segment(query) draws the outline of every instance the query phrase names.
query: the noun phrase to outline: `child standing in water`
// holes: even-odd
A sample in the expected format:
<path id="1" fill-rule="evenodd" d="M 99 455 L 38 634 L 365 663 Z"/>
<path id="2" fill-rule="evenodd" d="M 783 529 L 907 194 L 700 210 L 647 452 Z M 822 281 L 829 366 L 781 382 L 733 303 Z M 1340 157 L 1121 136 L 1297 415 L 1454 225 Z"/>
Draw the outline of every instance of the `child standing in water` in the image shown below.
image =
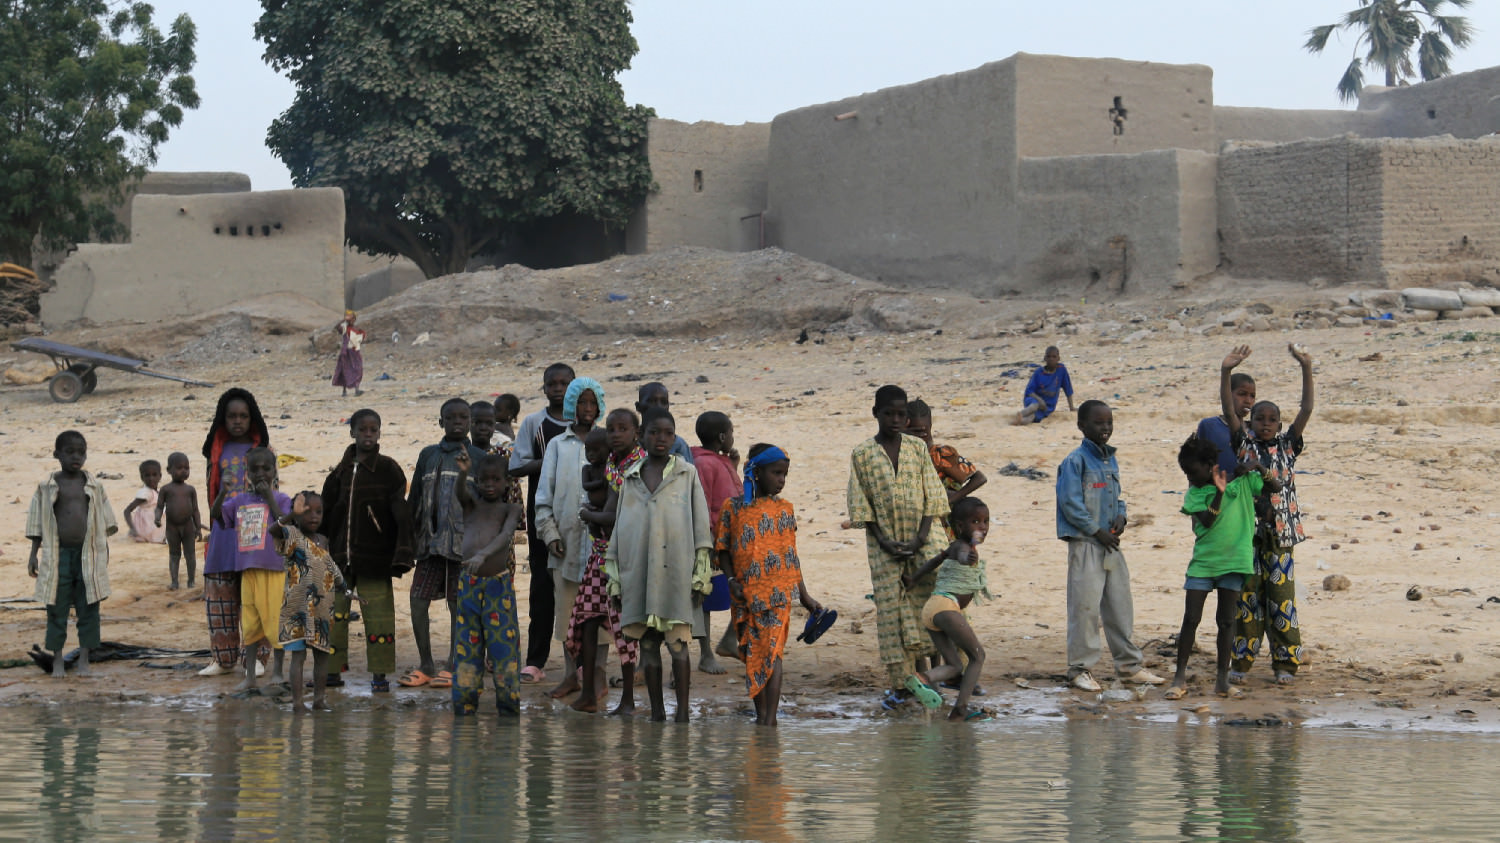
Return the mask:
<path id="1" fill-rule="evenodd" d="M 253 447 L 270 447 L 269 433 L 254 396 L 246 390 L 237 387 L 226 390 L 220 397 L 202 450 L 208 466 L 207 494 L 210 502 L 219 502 L 250 490 L 246 475 L 246 456 Z M 215 676 L 232 673 L 240 657 L 240 573 L 235 563 L 238 555 L 234 530 L 226 525 L 217 505 L 210 508 L 210 530 L 203 571 L 205 601 L 213 660 L 199 675 Z"/>
<path id="2" fill-rule="evenodd" d="M 709 411 L 701 414 L 696 421 L 695 431 L 701 445 L 690 448 L 694 464 L 704 489 L 712 524 L 719 525 L 722 507 L 730 499 L 739 496 L 741 485 L 738 475 L 739 454 L 734 448 L 734 429 L 730 418 L 722 412 Z M 715 657 L 715 653 L 731 657 L 738 657 L 733 623 L 727 624 L 722 640 L 712 649 L 708 646 L 711 640 L 711 613 L 727 611 L 731 608 L 731 597 L 727 577 L 723 571 L 716 571 L 713 578 L 713 591 L 703 603 L 703 619 L 705 636 L 700 643 L 699 670 L 711 674 L 722 674 L 726 672 Z"/>
<path id="3" fill-rule="evenodd" d="M 1235 349 L 1225 358 L 1221 367 L 1221 404 L 1240 458 L 1266 466 L 1281 486 L 1273 490 L 1269 484 L 1258 502 L 1254 573 L 1247 577 L 1240 598 L 1231 682 L 1242 683 L 1256 657 L 1262 635 L 1268 639 L 1277 684 L 1292 685 L 1301 662 L 1301 639 L 1297 615 L 1293 547 L 1306 539 L 1295 489 L 1295 465 L 1304 448 L 1303 433 L 1314 409 L 1313 362 L 1306 348 L 1294 343 L 1287 348 L 1302 370 L 1300 410 L 1289 428 L 1283 432 L 1280 409 L 1275 404 L 1264 400 L 1250 408 L 1249 433 L 1234 412 L 1235 402 L 1232 386 L 1232 371 L 1251 353 L 1247 345 Z"/>
<path id="4" fill-rule="evenodd" d="M 688 647 L 701 614 L 701 598 L 711 590 L 711 557 L 713 545 L 706 501 L 694 466 L 671 453 L 676 436 L 675 421 L 667 410 L 651 408 L 642 421 L 647 458 L 631 466 L 625 473 L 619 496 L 615 528 L 605 560 L 611 595 L 620 599 L 620 617 L 626 636 L 639 640 L 653 722 L 666 720 L 660 647 L 665 643 L 670 653 L 677 701 L 676 722 L 689 721 L 690 665 Z"/>
<path id="5" fill-rule="evenodd" d="M 289 512 L 292 500 L 276 489 L 277 476 L 276 457 L 269 448 L 256 447 L 245 456 L 246 478 L 252 490 L 226 499 L 216 500 L 212 509 L 218 512 L 237 539 L 235 567 L 240 576 L 241 615 L 240 630 L 244 645 L 245 679 L 235 690 L 254 693 L 258 674 L 261 670 L 260 649 L 263 643 L 268 650 L 279 650 L 272 638 L 279 624 L 285 587 L 285 563 L 275 544 L 271 530 L 274 512 Z M 283 682 L 279 658 L 273 669 L 271 684 Z"/>
<path id="6" fill-rule="evenodd" d="M 782 660 L 790 630 L 791 605 L 795 599 L 811 614 L 823 608 L 807 591 L 796 546 L 796 515 L 791 503 L 780 498 L 789 472 L 789 456 L 780 448 L 762 442 L 751 447 L 744 470 L 743 494 L 724 501 L 717 531 L 718 560 L 740 607 L 735 620 L 738 648 L 746 666 L 746 688 L 755 705 L 757 725 L 777 727 L 783 675 Z"/>
<path id="7" fill-rule="evenodd" d="M 270 528 L 278 551 L 286 560 L 283 600 L 278 622 L 277 640 L 280 647 L 291 654 L 289 680 L 294 714 L 306 713 L 303 701 L 303 668 L 308 650 L 313 651 L 313 710 L 330 710 L 325 696 L 329 654 L 333 651 L 330 637 L 336 596 L 349 597 L 347 587 L 327 549 L 327 539 L 318 532 L 323 520 L 323 499 L 316 492 L 300 492 L 293 500 L 290 518 L 278 507 L 275 495 L 264 498 L 273 520 Z"/>
<path id="8" fill-rule="evenodd" d="M 1229 675 L 1236 607 L 1245 577 L 1254 572 L 1252 537 L 1255 529 L 1255 500 L 1263 488 L 1280 485 L 1259 466 L 1243 466 L 1231 480 L 1217 463 L 1218 453 L 1214 444 L 1194 434 L 1182 445 L 1177 459 L 1190 485 L 1181 512 L 1190 516 L 1196 540 L 1185 583 L 1186 597 L 1183 622 L 1178 638 L 1176 668 L 1172 684 L 1163 696 L 1169 700 L 1180 700 L 1186 693 L 1186 671 L 1208 593 L 1218 591 L 1215 693 L 1226 698 L 1239 692 L 1230 686 Z"/>
<path id="9" fill-rule="evenodd" d="M 362 408 L 349 417 L 351 439 L 340 462 L 325 479 L 322 495 L 327 514 L 326 521 L 331 551 L 351 589 L 359 593 L 368 668 L 372 672 L 371 692 L 390 692 L 388 675 L 396 671 L 394 578 L 403 575 L 414 566 L 411 519 L 406 497 L 407 477 L 398 462 L 380 453 L 381 418 L 374 409 Z M 336 593 L 331 642 L 333 658 L 327 684 L 340 686 L 349 661 L 350 599 Z"/>
<path id="10" fill-rule="evenodd" d="M 963 611 L 978 597 L 992 599 L 987 588 L 987 573 L 978 549 L 991 527 L 988 507 L 977 498 L 967 497 L 955 503 L 949 519 L 951 532 L 957 537 L 942 554 L 935 556 L 914 574 L 903 578 L 903 582 L 912 583 L 934 571 L 938 573 L 932 594 L 922 612 L 922 622 L 946 663 L 932 667 L 919 681 L 931 688 L 958 678 L 958 695 L 948 720 L 978 721 L 991 719 L 981 709 L 969 710 L 969 701 L 977 685 L 985 659 L 984 650 Z M 960 649 L 968 659 L 967 666 L 961 668 Z"/>
<path id="11" fill-rule="evenodd" d="M 155 522 L 154 515 L 158 499 L 158 488 L 162 474 L 161 464 L 155 460 L 146 460 L 139 465 L 139 473 L 143 486 L 136 493 L 134 498 L 124 511 L 123 517 L 127 524 L 130 537 L 137 542 L 150 543 L 160 543 L 164 541 L 165 534 L 161 527 Z"/>
<path id="12" fill-rule="evenodd" d="M 1021 424 L 1040 422 L 1056 410 L 1059 394 L 1066 395 L 1069 412 L 1073 411 L 1073 388 L 1067 368 L 1060 361 L 1060 351 L 1055 345 L 1045 348 L 1043 365 L 1033 371 L 1025 389 L 1023 401 L 1024 407 L 1018 414 L 1016 423 Z"/>
<path id="13" fill-rule="evenodd" d="M 410 594 L 410 606 L 413 630 L 419 657 L 419 666 L 398 680 L 403 687 L 452 688 L 453 641 L 444 668 L 440 673 L 436 668 L 430 638 L 430 604 L 436 600 L 446 600 L 451 619 L 457 613 L 457 592 L 462 566 L 464 521 L 454 490 L 461 474 L 456 459 L 463 453 L 472 465 L 485 455 L 469 441 L 471 418 L 468 402 L 455 396 L 441 406 L 439 420 L 445 434 L 439 443 L 425 447 L 418 457 L 408 497 L 408 506 L 414 521 L 416 566 Z"/>
<path id="14" fill-rule="evenodd" d="M 572 708 L 589 713 L 597 712 L 605 691 L 603 680 L 608 644 L 599 643 L 606 628 L 615 645 L 621 663 L 623 695 L 614 715 L 634 712 L 633 690 L 638 650 L 636 642 L 625 637 L 620 625 L 618 613 L 609 597 L 603 567 L 615 518 L 619 472 L 611 446 L 616 441 L 623 450 L 619 457 L 626 458 L 639 449 L 635 442 L 637 426 L 633 412 L 618 408 L 607 417 L 606 429 L 595 429 L 586 436 L 584 443 L 586 463 L 583 467 L 583 488 L 587 499 L 578 515 L 588 526 L 591 543 L 587 563 L 574 605 L 565 646 L 581 668 L 582 689 Z"/>
<path id="15" fill-rule="evenodd" d="M 107 537 L 117 532 L 117 525 L 103 487 L 95 477 L 82 469 L 87 457 L 87 442 L 81 433 L 69 429 L 56 437 L 53 457 L 59 461 L 59 469 L 38 485 L 29 506 L 25 533 L 32 543 L 27 565 L 28 575 L 37 580 L 35 598 L 46 606 L 47 622 L 45 646 L 53 655 L 53 678 L 65 677 L 63 652 L 69 609 L 74 609 L 80 652 L 75 672 L 89 676 L 89 651 L 100 647 L 100 603 L 110 596 Z"/>
<path id="16" fill-rule="evenodd" d="M 515 716 L 520 714 L 519 635 L 513 579 L 515 558 L 509 551 L 524 511 L 523 506 L 504 500 L 508 483 L 506 458 L 492 453 L 482 456 L 476 466 L 476 494 L 469 489 L 468 474 L 471 464 L 468 454 L 460 452 L 454 457 L 460 472 L 454 487 L 457 506 L 461 506 L 465 523 L 463 539 L 463 563 L 453 627 L 455 654 L 452 700 L 454 714 L 475 714 L 488 662 L 500 715 Z"/>
<path id="17" fill-rule="evenodd" d="M 165 515 L 164 533 L 169 548 L 170 590 L 178 590 L 180 560 L 185 557 L 187 568 L 187 587 L 191 590 L 195 585 L 197 567 L 196 560 L 196 543 L 201 540 L 203 533 L 196 489 L 186 483 L 190 470 L 189 458 L 181 452 L 174 452 L 168 457 L 167 468 L 171 480 L 160 492 L 154 515 L 154 524 L 161 526 Z"/>
<path id="18" fill-rule="evenodd" d="M 932 519 L 944 517 L 949 511 L 948 497 L 922 440 L 904 434 L 907 420 L 907 395 L 900 387 L 886 384 L 876 391 L 872 413 L 877 423 L 876 435 L 853 449 L 846 497 L 850 524 L 866 530 L 868 559 L 876 607 L 880 658 L 886 670 L 890 690 L 883 703 L 889 708 L 903 703 L 911 693 L 917 693 L 929 705 L 933 698 L 912 687 L 916 659 L 928 657 L 933 647 L 919 620 L 934 584 L 933 576 L 913 577 L 911 587 L 903 586 L 903 576 L 915 574 L 924 561 L 941 553 L 946 545 L 943 531 L 932 532 Z"/>

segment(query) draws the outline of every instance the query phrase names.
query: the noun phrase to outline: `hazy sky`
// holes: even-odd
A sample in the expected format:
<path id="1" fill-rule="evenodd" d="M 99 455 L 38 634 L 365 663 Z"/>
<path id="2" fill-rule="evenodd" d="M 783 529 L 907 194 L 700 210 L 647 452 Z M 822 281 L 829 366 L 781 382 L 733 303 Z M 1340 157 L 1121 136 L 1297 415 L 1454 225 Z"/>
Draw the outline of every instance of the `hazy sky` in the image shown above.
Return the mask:
<path id="1" fill-rule="evenodd" d="M 1131 0 L 1019 3 L 1002 0 L 929 0 L 924 4 L 886 0 L 768 0 L 734 4 L 712 0 L 636 0 L 631 5 L 640 52 L 622 80 L 628 101 L 652 106 L 661 117 L 734 123 L 769 120 L 781 111 L 970 68 L 1022 52 L 1211 65 L 1215 104 L 1295 108 L 1339 108 L 1334 87 L 1353 51 L 1352 40 L 1334 41 L 1321 57 L 1300 48 L 1310 27 L 1335 21 L 1356 0 L 1283 0 L 1271 4 L 1218 0 Z M 293 98 L 291 85 L 264 65 L 252 28 L 261 8 L 256 0 L 153 0 L 161 27 L 183 11 L 195 20 L 199 35 L 195 76 L 202 103 L 160 149 L 160 170 L 226 170 L 248 173 L 256 190 L 290 187 L 287 171 L 264 147 L 265 129 Z M 1466 71 L 1496 63 L 1500 52 L 1500 1 L 1477 0 L 1466 13 L 1478 30 L 1474 45 L 1457 55 L 1456 70 Z"/>

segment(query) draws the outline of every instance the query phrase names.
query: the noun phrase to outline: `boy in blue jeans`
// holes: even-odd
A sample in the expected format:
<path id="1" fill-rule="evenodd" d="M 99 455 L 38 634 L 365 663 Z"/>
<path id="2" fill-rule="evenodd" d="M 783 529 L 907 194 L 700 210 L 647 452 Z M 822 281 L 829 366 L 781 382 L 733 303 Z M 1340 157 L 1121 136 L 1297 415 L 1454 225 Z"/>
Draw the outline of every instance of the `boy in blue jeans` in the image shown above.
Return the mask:
<path id="1" fill-rule="evenodd" d="M 1238 466 L 1233 480 L 1218 463 L 1218 450 L 1215 443 L 1194 433 L 1179 450 L 1178 461 L 1190 484 L 1181 512 L 1190 516 L 1196 540 L 1185 583 L 1186 598 L 1183 622 L 1178 638 L 1175 676 L 1164 698 L 1177 701 L 1186 694 L 1186 670 L 1206 599 L 1211 591 L 1218 591 L 1215 692 L 1222 697 L 1240 696 L 1238 689 L 1231 689 L 1229 674 L 1237 601 L 1246 576 L 1254 572 L 1252 537 L 1256 526 L 1255 500 L 1263 488 L 1280 489 L 1280 483 L 1256 462 Z"/>
<path id="2" fill-rule="evenodd" d="M 1118 676 L 1127 683 L 1157 685 L 1166 680 L 1142 668 L 1143 654 L 1130 639 L 1133 633 L 1133 609 L 1128 572 L 1119 537 L 1126 525 L 1125 505 L 1120 498 L 1119 471 L 1114 448 L 1107 444 L 1113 429 L 1112 409 L 1102 401 L 1087 400 L 1078 408 L 1078 424 L 1086 440 L 1059 464 L 1056 486 L 1056 535 L 1068 543 L 1067 604 L 1067 650 L 1069 683 L 1078 689 L 1091 692 L 1103 690 L 1091 673 L 1100 656 L 1099 628 L 1101 620 Z"/>

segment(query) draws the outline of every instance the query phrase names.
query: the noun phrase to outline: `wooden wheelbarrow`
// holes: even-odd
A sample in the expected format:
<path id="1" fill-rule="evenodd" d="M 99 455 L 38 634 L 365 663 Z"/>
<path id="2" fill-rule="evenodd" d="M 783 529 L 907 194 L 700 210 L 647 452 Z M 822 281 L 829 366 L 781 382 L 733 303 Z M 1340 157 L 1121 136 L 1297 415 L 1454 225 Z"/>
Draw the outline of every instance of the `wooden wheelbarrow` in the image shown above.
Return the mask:
<path id="1" fill-rule="evenodd" d="M 47 355 L 59 370 L 48 380 L 48 391 L 53 400 L 60 403 L 75 403 L 82 395 L 93 392 L 97 385 L 97 369 L 102 368 L 114 369 L 201 387 L 212 387 L 212 383 L 200 381 L 173 374 L 150 369 L 146 361 L 117 356 L 91 349 L 68 345 L 44 339 L 33 337 L 10 343 L 13 349 Z"/>

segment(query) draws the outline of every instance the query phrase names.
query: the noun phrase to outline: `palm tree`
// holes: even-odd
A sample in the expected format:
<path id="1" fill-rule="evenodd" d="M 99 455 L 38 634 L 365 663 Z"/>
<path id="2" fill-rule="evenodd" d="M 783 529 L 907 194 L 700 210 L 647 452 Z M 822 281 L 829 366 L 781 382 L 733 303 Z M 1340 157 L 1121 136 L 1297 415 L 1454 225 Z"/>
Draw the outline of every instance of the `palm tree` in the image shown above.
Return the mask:
<path id="1" fill-rule="evenodd" d="M 1440 14 L 1446 4 L 1460 9 L 1469 6 L 1472 0 L 1358 0 L 1360 7 L 1345 14 L 1338 23 L 1312 28 L 1304 47 L 1314 53 L 1321 53 L 1336 29 L 1359 30 L 1353 58 L 1337 86 L 1340 101 L 1356 100 L 1364 84 L 1364 65 L 1383 69 L 1385 86 L 1391 87 L 1417 76 L 1410 55 L 1413 46 L 1417 47 L 1419 71 L 1423 82 L 1449 75 L 1453 48 L 1467 46 L 1474 32 L 1466 17 Z M 1361 43 L 1368 46 L 1363 59 L 1358 54 Z"/>

